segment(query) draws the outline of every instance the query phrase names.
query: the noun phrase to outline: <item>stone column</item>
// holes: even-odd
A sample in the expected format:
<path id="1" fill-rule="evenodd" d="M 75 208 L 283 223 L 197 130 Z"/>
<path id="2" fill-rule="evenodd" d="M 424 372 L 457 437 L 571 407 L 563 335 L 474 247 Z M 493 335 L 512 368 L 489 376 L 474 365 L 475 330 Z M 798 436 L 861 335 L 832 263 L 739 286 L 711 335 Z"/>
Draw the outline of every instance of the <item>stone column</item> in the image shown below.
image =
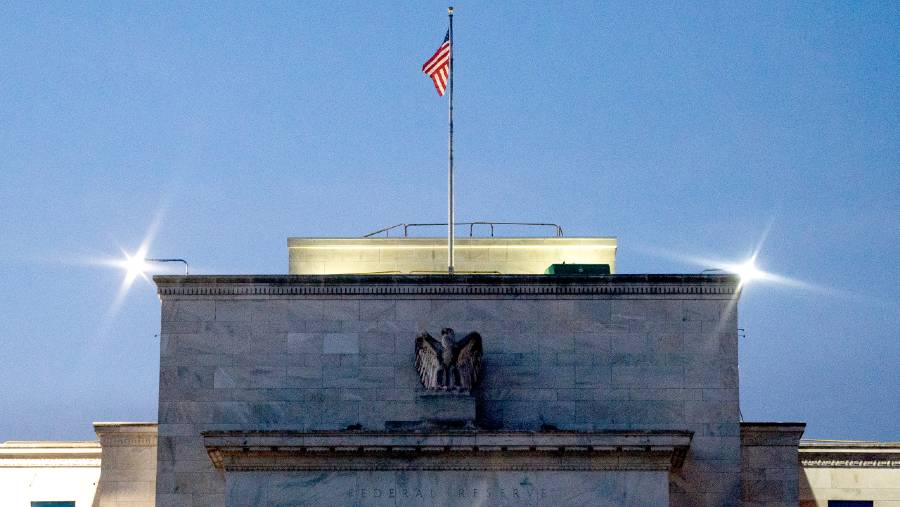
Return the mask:
<path id="1" fill-rule="evenodd" d="M 94 423 L 94 428 L 101 445 L 101 472 L 93 507 L 155 507 L 157 442 L 157 423 Z"/>

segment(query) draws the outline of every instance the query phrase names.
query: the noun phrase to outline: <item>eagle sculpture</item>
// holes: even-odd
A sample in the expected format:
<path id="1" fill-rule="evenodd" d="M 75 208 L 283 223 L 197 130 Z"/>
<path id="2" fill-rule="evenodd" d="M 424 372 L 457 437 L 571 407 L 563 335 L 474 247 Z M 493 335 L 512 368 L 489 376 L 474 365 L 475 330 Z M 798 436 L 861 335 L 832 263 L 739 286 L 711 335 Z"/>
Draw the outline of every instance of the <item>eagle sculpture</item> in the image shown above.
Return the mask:
<path id="1" fill-rule="evenodd" d="M 439 340 L 434 338 L 427 332 L 422 333 L 415 339 L 416 359 L 416 367 L 424 387 L 430 390 L 441 390 L 464 391 L 472 389 L 480 380 L 482 355 L 482 340 L 480 334 L 476 332 L 471 332 L 459 341 L 455 341 L 455 334 L 453 329 L 444 327 L 441 331 L 441 336 Z"/>

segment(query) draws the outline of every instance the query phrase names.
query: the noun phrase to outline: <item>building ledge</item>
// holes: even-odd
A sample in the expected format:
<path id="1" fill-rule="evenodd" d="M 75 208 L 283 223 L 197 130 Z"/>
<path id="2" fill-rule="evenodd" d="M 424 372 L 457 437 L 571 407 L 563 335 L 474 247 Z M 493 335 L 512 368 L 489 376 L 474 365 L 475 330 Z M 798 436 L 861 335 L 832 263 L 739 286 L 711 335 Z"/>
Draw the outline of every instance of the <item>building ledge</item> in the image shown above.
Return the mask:
<path id="1" fill-rule="evenodd" d="M 788 446 L 796 448 L 799 443 L 807 423 L 799 422 L 741 422 L 740 426 L 741 436 L 741 445 L 745 447 L 754 446 Z"/>
<path id="2" fill-rule="evenodd" d="M 233 432 L 203 432 L 204 444 L 216 469 L 228 471 L 365 470 L 670 470 L 681 467 L 693 434 L 685 431 L 531 432 L 465 431 L 438 433 L 344 431 L 340 432 Z"/>
<path id="3" fill-rule="evenodd" d="M 95 432 L 104 448 L 111 447 L 155 447 L 157 444 L 158 424 L 146 422 L 96 422 L 93 424 Z"/>
<path id="4" fill-rule="evenodd" d="M 799 456 L 802 466 L 806 468 L 877 468 L 900 469 L 900 442 L 852 441 L 828 440 L 802 440 L 799 445 Z"/>
<path id="5" fill-rule="evenodd" d="M 93 441 L 10 441 L 0 444 L 0 468 L 65 468 L 100 467 L 101 447 L 99 442 Z"/>

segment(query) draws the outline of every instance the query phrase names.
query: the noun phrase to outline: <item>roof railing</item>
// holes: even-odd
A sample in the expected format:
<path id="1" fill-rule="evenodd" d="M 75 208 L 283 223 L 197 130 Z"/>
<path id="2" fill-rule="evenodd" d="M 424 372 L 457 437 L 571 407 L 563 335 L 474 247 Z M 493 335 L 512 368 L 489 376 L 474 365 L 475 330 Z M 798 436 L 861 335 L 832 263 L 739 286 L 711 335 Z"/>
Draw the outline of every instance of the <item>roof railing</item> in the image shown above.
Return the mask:
<path id="1" fill-rule="evenodd" d="M 475 226 L 484 225 L 489 227 L 490 231 L 490 237 L 494 237 L 495 233 L 495 226 L 519 226 L 542 227 L 553 227 L 555 232 L 556 237 L 563 237 L 563 230 L 558 224 L 550 223 L 511 222 L 475 221 L 473 222 L 454 222 L 454 226 L 469 226 L 469 237 L 473 237 Z M 408 237 L 410 228 L 423 227 L 447 226 L 447 223 L 402 223 L 386 227 L 362 236 L 368 238 L 384 233 L 385 237 L 389 237 L 392 230 L 402 229 L 404 239 Z"/>

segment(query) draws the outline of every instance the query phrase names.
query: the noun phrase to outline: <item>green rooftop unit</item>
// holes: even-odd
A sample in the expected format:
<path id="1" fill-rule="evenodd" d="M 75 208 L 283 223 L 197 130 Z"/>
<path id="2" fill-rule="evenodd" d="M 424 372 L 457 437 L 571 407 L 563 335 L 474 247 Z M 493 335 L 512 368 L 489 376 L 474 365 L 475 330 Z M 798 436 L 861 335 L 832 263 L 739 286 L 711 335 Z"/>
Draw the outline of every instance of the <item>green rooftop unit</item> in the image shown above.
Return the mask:
<path id="1" fill-rule="evenodd" d="M 552 264 L 545 270 L 544 274 L 551 275 L 610 275 L 610 264 L 569 264 L 563 263 L 561 264 Z"/>

